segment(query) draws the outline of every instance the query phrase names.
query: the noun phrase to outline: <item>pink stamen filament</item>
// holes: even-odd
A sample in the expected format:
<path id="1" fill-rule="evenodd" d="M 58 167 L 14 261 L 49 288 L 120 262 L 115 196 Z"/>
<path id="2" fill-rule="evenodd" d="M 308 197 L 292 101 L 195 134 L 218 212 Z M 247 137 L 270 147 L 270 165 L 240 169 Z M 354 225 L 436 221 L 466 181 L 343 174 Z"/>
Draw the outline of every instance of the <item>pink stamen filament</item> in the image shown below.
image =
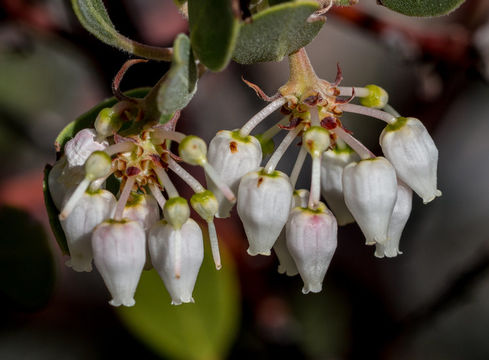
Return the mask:
<path id="1" fill-rule="evenodd" d="M 338 88 L 340 92 L 339 96 L 352 96 L 353 94 L 353 90 L 354 88 L 354 93 L 356 97 L 365 97 L 369 96 L 370 92 L 367 88 L 361 87 L 338 87 Z"/>
<path id="2" fill-rule="evenodd" d="M 184 134 L 179 132 L 166 130 L 157 128 L 153 132 L 151 136 L 151 138 L 152 142 L 156 144 L 160 144 L 164 142 L 166 140 L 171 140 L 179 143 L 187 136 Z"/>
<path id="3" fill-rule="evenodd" d="M 283 140 L 273 154 L 265 166 L 264 171 L 269 174 L 274 171 L 278 163 L 285 153 L 288 148 L 297 136 L 302 129 L 303 125 L 299 125 L 294 129 L 289 131 Z"/>
<path id="4" fill-rule="evenodd" d="M 331 130 L 333 132 L 342 140 L 354 150 L 361 158 L 361 159 L 365 159 L 374 158 L 376 154 L 374 154 L 358 140 L 350 134 L 340 127 L 336 127 L 335 129 Z"/>
<path id="5" fill-rule="evenodd" d="M 181 166 L 174 160 L 171 158 L 168 159 L 168 164 L 169 168 L 185 182 L 194 192 L 199 193 L 204 192 L 205 188 L 190 174 Z"/>
<path id="6" fill-rule="evenodd" d="M 396 117 L 384 111 L 363 106 L 354 104 L 346 103 L 348 104 L 343 104 L 339 105 L 340 109 L 346 112 L 361 114 L 379 119 L 389 124 L 396 122 Z"/>
<path id="7" fill-rule="evenodd" d="M 293 189 L 295 189 L 296 184 L 298 179 L 298 177 L 302 168 L 307 154 L 307 150 L 302 146 L 301 146 L 295 163 L 292 171 L 290 177 L 290 181 Z"/>
<path id="8" fill-rule="evenodd" d="M 313 156 L 312 159 L 311 183 L 308 205 L 309 209 L 316 209 L 319 203 L 320 197 L 320 173 L 321 155 L 319 156 Z"/>
<path id="9" fill-rule="evenodd" d="M 207 222 L 208 226 L 209 237 L 211 248 L 211 250 L 216 269 L 218 270 L 222 268 L 221 261 L 219 247 L 217 233 L 213 220 Z"/>
<path id="10" fill-rule="evenodd" d="M 243 137 L 248 136 L 255 127 L 262 121 L 275 111 L 284 105 L 288 101 L 286 97 L 282 97 L 273 101 L 251 118 L 240 130 L 240 135 Z"/>
<path id="11" fill-rule="evenodd" d="M 151 183 L 148 186 L 151 192 L 158 203 L 161 209 L 163 210 L 166 200 L 163 195 L 159 188 L 155 184 Z"/>
<path id="12" fill-rule="evenodd" d="M 120 221 L 122 219 L 124 208 L 127 202 L 133 186 L 135 182 L 136 178 L 135 176 L 132 176 L 127 178 L 126 182 L 122 191 L 119 199 L 117 203 L 114 218 L 116 221 Z"/>
<path id="13" fill-rule="evenodd" d="M 219 189 L 221 191 L 228 201 L 234 204 L 236 202 L 236 198 L 234 194 L 227 184 L 224 183 L 221 179 L 219 175 L 211 165 L 206 161 L 206 162 L 201 165 L 204 169 L 204 170 L 209 177 Z"/>
<path id="14" fill-rule="evenodd" d="M 110 156 L 112 156 L 118 153 L 120 153 L 129 152 L 134 150 L 136 146 L 135 144 L 131 142 L 125 141 L 108 146 L 104 151 Z"/>
<path id="15" fill-rule="evenodd" d="M 61 220 L 65 220 L 76 206 L 79 201 L 89 186 L 91 181 L 88 177 L 85 177 L 80 183 L 65 204 L 59 216 L 60 221 Z"/>
<path id="16" fill-rule="evenodd" d="M 165 189 L 167 193 L 170 198 L 176 197 L 180 196 L 177 190 L 171 181 L 167 173 L 162 167 L 154 166 L 153 167 L 153 168 L 157 176 L 161 186 Z"/>

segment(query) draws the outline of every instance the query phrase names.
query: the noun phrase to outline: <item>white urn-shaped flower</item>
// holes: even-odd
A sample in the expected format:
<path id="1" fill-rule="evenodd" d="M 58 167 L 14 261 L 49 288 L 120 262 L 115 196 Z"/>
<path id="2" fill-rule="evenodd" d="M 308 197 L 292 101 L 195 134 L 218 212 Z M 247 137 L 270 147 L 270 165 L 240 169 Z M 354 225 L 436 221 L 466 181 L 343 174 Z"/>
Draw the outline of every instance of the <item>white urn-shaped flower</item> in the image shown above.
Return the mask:
<path id="1" fill-rule="evenodd" d="M 262 169 L 247 173 L 241 180 L 238 191 L 238 202 L 237 207 L 239 216 L 242 221 L 249 244 L 248 253 L 253 256 L 258 254 L 265 255 L 270 255 L 273 246 L 285 224 L 287 221 L 292 200 L 292 194 L 293 190 L 287 175 L 279 171 L 273 171 L 269 174 Z"/>
<path id="2" fill-rule="evenodd" d="M 70 168 L 84 165 L 89 156 L 95 151 L 103 151 L 108 145 L 107 141 L 103 140 L 99 141 L 96 130 L 94 129 L 86 128 L 79 131 L 74 137 L 74 138 L 68 141 L 65 146 L 65 154 Z"/>
<path id="3" fill-rule="evenodd" d="M 369 245 L 386 242 L 389 223 L 395 204 L 397 196 L 397 186 L 396 173 L 389 161 L 382 157 L 363 160 L 357 163 L 352 163 L 346 166 L 343 173 L 343 187 L 345 203 L 361 229 L 366 239 L 366 244 Z"/>
<path id="4" fill-rule="evenodd" d="M 143 228 L 139 222 L 131 220 L 124 219 L 119 221 L 113 220 L 106 220 L 95 228 L 92 237 L 92 245 L 95 264 L 113 298 L 109 303 L 114 306 L 124 305 L 129 307 L 135 304 L 134 296 L 146 259 L 146 236 Z"/>
<path id="5" fill-rule="evenodd" d="M 231 131 L 223 130 L 218 132 L 214 138 L 210 142 L 207 154 L 207 159 L 225 184 L 236 194 L 241 177 L 247 173 L 256 170 L 260 165 L 262 158 L 262 153 L 259 141 L 254 137 L 249 135 L 244 137 L 240 136 L 238 131 Z M 220 190 L 209 177 L 206 177 L 209 190 L 213 192 L 219 203 L 219 210 L 217 217 L 228 217 L 232 208 L 233 204 L 226 199 Z"/>
<path id="6" fill-rule="evenodd" d="M 60 221 L 65 234 L 70 255 L 70 260 L 66 261 L 66 265 L 71 267 L 76 271 L 80 272 L 84 271 L 88 272 L 92 270 L 92 249 L 91 238 L 92 232 L 96 226 L 112 216 L 116 205 L 116 200 L 113 194 L 105 190 L 98 190 L 94 192 L 89 191 L 85 192 L 67 218 Z"/>
<path id="7" fill-rule="evenodd" d="M 319 203 L 318 209 L 314 210 L 307 208 L 297 207 L 292 210 L 291 214 L 286 226 L 286 240 L 288 249 L 294 260 L 304 284 L 302 291 L 305 295 L 310 292 L 316 293 L 322 291 L 322 283 L 335 251 L 337 244 L 337 223 L 335 217 L 326 207 L 323 203 Z"/>
<path id="8" fill-rule="evenodd" d="M 441 192 L 437 188 L 437 173 L 438 151 L 434 142 L 424 125 L 417 118 L 409 118 L 399 117 L 396 122 L 387 126 L 383 131 L 380 137 L 380 143 L 386 158 L 393 164 L 400 179 L 410 187 L 422 198 L 424 203 L 428 203 L 436 197 L 441 196 Z"/>
<path id="9" fill-rule="evenodd" d="M 204 255 L 203 241 L 201 229 L 195 221 L 190 218 L 177 230 L 164 220 L 158 222 L 150 229 L 149 240 L 149 250 L 153 265 L 162 279 L 171 297 L 173 305 L 179 305 L 185 303 L 194 302 L 192 295 L 196 280 L 203 261 Z"/>

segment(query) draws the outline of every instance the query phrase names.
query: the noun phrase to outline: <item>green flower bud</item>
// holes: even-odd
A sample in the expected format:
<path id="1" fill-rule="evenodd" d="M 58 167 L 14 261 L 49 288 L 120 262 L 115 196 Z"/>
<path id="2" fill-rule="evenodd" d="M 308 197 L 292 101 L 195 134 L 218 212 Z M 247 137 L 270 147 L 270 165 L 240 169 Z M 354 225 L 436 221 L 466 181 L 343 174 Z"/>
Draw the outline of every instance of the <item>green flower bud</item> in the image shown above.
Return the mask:
<path id="1" fill-rule="evenodd" d="M 205 143 L 202 139 L 198 137 L 193 135 L 189 135 L 184 138 L 179 145 L 179 154 L 182 159 L 186 162 L 192 165 L 201 165 L 207 162 L 207 147 Z"/>
<path id="2" fill-rule="evenodd" d="M 372 108 L 380 109 L 386 106 L 388 102 L 388 95 L 386 91 L 380 87 L 376 85 L 368 85 L 364 87 L 369 90 L 369 95 L 360 99 L 361 105 Z"/>
<path id="3" fill-rule="evenodd" d="M 165 220 L 171 225 L 174 229 L 179 230 L 182 226 L 188 219 L 190 215 L 190 209 L 188 205 L 187 200 L 182 197 L 175 197 L 168 199 L 165 204 L 163 210 Z"/>
<path id="4" fill-rule="evenodd" d="M 313 126 L 304 133 L 302 139 L 303 141 L 303 145 L 312 157 L 319 157 L 321 153 L 325 151 L 329 147 L 330 143 L 330 139 L 329 132 L 325 129 L 319 126 Z"/>
<path id="5" fill-rule="evenodd" d="M 103 151 L 94 151 L 88 158 L 85 164 L 86 177 L 91 180 L 101 178 L 109 174 L 111 167 L 111 158 L 108 154 Z"/>
<path id="6" fill-rule="evenodd" d="M 213 193 L 209 190 L 200 193 L 196 193 L 191 197 L 190 202 L 192 207 L 204 220 L 208 221 L 212 221 L 219 208 L 219 205 L 217 200 Z"/>
<path id="7" fill-rule="evenodd" d="M 103 108 L 99 113 L 95 121 L 94 126 L 98 134 L 99 134 L 105 137 L 111 136 L 121 128 L 122 124 L 122 120 L 119 113 L 115 112 L 113 108 Z"/>

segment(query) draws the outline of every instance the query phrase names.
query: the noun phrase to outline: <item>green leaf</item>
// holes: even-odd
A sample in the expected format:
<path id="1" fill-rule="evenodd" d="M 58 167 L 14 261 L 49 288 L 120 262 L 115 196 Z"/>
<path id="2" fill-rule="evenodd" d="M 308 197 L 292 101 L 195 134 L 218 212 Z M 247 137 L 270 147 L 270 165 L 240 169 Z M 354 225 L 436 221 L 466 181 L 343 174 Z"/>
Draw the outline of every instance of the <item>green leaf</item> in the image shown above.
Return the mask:
<path id="1" fill-rule="evenodd" d="M 174 51 L 172 63 L 170 69 L 165 75 L 151 91 L 145 99 L 145 105 L 148 118 L 158 119 L 160 123 L 166 123 L 174 112 L 182 109 L 189 103 L 196 91 L 197 87 L 197 69 L 189 39 L 185 34 L 179 34 L 174 42 Z"/>
<path id="2" fill-rule="evenodd" d="M 2 206 L 0 210 L 0 226 L 2 230 L 2 235 L 0 239 L 0 293 L 17 307 L 23 310 L 35 310 L 45 305 L 48 301 L 53 291 L 55 275 L 54 261 L 51 253 L 46 235 L 42 225 L 23 210 Z"/>
<path id="3" fill-rule="evenodd" d="M 52 167 L 51 165 L 47 164 L 44 169 L 43 188 L 44 200 L 46 208 L 51 229 L 60 248 L 63 254 L 69 255 L 69 251 L 67 243 L 66 237 L 60 223 L 58 216 L 59 212 L 55 205 L 50 193 L 48 183 L 48 177 Z"/>
<path id="4" fill-rule="evenodd" d="M 131 308 L 118 308 L 117 312 L 130 331 L 143 342 L 159 354 L 167 358 L 188 360 L 205 359 L 224 359 L 235 337 L 238 328 L 240 309 L 238 286 L 239 282 L 232 259 L 221 242 L 221 253 L 224 267 L 219 271 L 216 270 L 209 250 L 205 254 L 205 259 L 199 274 L 193 296 L 196 304 L 185 304 L 178 306 L 170 306 L 170 297 L 156 271 L 143 272 L 136 295 L 136 306 Z"/>
<path id="5" fill-rule="evenodd" d="M 102 0 L 71 0 L 72 6 L 77 17 L 84 28 L 95 36 L 100 40 L 107 44 L 136 55 L 150 59 L 167 61 L 171 59 L 171 50 L 169 49 L 150 46 L 139 43 L 128 38 L 118 33 L 109 17 Z"/>
<path id="6" fill-rule="evenodd" d="M 189 22 L 191 42 L 196 55 L 204 65 L 213 71 L 219 71 L 225 68 L 231 59 L 238 35 L 239 31 L 239 20 L 233 12 L 232 5 L 233 0 L 189 0 L 188 4 Z"/>
<path id="7" fill-rule="evenodd" d="M 384 6 L 392 10 L 409 16 L 426 17 L 445 15 L 451 12 L 460 6 L 465 0 L 377 0 L 379 4 Z"/>
<path id="8" fill-rule="evenodd" d="M 105 100 L 88 111 L 67 125 L 58 135 L 55 141 L 55 146 L 61 154 L 63 153 L 64 145 L 79 131 L 84 128 L 90 127 L 94 127 L 94 122 L 98 114 L 103 108 L 110 107 L 117 103 L 118 100 L 114 97 Z M 138 88 L 125 92 L 124 94 L 130 97 L 138 98 L 142 98 L 148 94 L 150 88 Z"/>
<path id="9" fill-rule="evenodd" d="M 334 5 L 337 6 L 352 6 L 358 3 L 360 1 L 358 0 L 334 0 Z"/>
<path id="10" fill-rule="evenodd" d="M 259 62 L 276 61 L 280 61 L 285 56 L 305 46 L 312 41 L 319 31 L 324 23 L 324 20 L 308 23 L 307 19 L 314 11 L 318 10 L 318 6 L 317 2 L 311 1 L 300 1 L 280 4 L 269 8 L 253 16 L 251 22 L 241 26 L 240 33 L 233 57 L 236 62 L 244 64 L 251 64 Z"/>

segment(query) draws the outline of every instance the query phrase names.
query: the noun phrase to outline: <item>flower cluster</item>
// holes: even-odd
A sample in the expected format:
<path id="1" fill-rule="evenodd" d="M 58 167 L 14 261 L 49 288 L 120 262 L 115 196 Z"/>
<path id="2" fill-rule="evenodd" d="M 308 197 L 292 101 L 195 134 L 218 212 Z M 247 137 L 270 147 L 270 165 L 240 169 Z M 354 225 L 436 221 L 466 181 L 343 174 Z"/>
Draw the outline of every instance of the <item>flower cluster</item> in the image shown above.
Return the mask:
<path id="1" fill-rule="evenodd" d="M 423 124 L 418 119 L 401 117 L 389 106 L 387 93 L 377 86 L 355 87 L 340 87 L 341 70 L 333 84 L 317 78 L 303 49 L 290 56 L 290 79 L 273 98 L 268 98 L 256 85 L 250 84 L 260 96 L 271 102 L 238 130 L 220 130 L 207 147 L 203 139 L 173 131 L 174 120 L 164 125 L 150 124 L 124 135 L 123 127 L 125 110 L 122 102 L 99 113 L 93 128 L 82 129 L 64 146 L 64 155 L 56 162 L 49 175 L 49 191 L 60 213 L 59 218 L 67 239 L 70 255 L 67 265 L 78 271 L 92 271 L 92 258 L 113 298 L 109 304 L 131 306 L 142 270 L 155 267 L 171 296 L 173 304 L 193 302 L 192 293 L 204 255 L 202 230 L 191 217 L 188 201 L 181 197 L 167 174 L 170 169 L 194 190 L 189 205 L 207 222 L 212 253 L 217 270 L 221 267 L 214 217 L 228 217 L 235 203 L 249 243 L 248 254 L 253 255 L 270 255 L 273 248 L 279 260 L 279 272 L 293 276 L 299 273 L 304 282 L 303 293 L 321 291 L 323 280 L 337 246 L 337 227 L 356 221 L 365 236 L 367 245 L 376 245 L 375 257 L 393 257 L 398 255 L 401 234 L 410 214 L 413 189 L 426 203 L 441 195 L 436 185 L 437 149 Z M 388 124 L 379 138 L 385 157 L 377 157 L 341 125 L 340 117 L 347 112 L 365 114 L 384 121 Z M 297 138 L 301 144 L 296 162 L 290 176 L 276 169 L 280 159 Z M 286 116 L 263 134 L 252 137 L 251 132 L 260 122 L 279 109 Z M 307 154 L 312 158 L 310 189 L 294 189 Z M 204 168 L 209 191 L 180 165 L 181 161 Z M 262 167 L 263 154 L 273 147 L 272 138 L 282 129 L 289 132 Z M 119 187 L 113 193 L 107 190 L 111 178 Z M 178 143 L 178 156 L 170 151 L 170 142 Z M 350 103 L 355 96 L 359 96 L 361 105 Z M 329 206 L 320 201 L 321 193 Z"/>

